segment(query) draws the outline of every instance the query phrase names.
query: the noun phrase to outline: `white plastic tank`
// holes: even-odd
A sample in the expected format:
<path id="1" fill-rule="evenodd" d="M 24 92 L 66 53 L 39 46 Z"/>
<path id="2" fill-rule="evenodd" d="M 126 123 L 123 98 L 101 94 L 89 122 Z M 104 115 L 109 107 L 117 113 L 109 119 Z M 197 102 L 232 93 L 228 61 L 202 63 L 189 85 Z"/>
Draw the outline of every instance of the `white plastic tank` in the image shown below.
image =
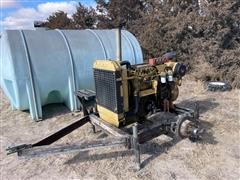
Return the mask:
<path id="1" fill-rule="evenodd" d="M 50 30 L 40 29 L 38 30 L 6 30 L 0 39 L 1 43 L 1 87 L 6 95 L 9 99 L 13 108 L 19 110 L 29 110 L 33 119 L 38 120 L 42 119 L 42 106 L 53 103 L 63 103 L 72 111 L 78 110 L 79 106 L 74 92 L 79 89 L 89 89 L 94 90 L 94 86 L 92 66 L 95 60 L 100 59 L 116 59 L 116 30 Z M 143 63 L 142 50 L 136 38 L 128 31 L 122 30 L 122 59 L 127 60 L 132 64 Z"/>

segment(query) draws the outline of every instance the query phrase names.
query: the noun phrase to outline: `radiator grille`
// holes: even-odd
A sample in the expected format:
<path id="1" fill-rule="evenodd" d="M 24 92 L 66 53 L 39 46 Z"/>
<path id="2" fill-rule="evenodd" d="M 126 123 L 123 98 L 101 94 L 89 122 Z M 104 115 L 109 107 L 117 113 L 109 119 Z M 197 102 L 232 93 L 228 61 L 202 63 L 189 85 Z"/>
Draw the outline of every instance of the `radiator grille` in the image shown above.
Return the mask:
<path id="1" fill-rule="evenodd" d="M 94 76 L 96 92 L 97 103 L 101 106 L 102 106 L 116 113 L 122 113 L 123 111 L 123 99 L 121 96 L 120 87 L 121 89 L 121 82 L 115 80 L 121 77 L 119 72 L 108 71 L 104 70 L 94 69 Z"/>

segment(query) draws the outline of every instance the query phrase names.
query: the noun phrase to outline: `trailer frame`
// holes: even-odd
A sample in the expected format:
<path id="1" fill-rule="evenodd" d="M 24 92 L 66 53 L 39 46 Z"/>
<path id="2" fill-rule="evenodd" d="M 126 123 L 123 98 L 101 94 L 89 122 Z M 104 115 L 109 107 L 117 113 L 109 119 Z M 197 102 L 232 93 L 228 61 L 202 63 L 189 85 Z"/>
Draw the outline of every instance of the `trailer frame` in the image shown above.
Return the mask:
<path id="1" fill-rule="evenodd" d="M 166 119 L 158 119 L 158 113 L 155 113 L 150 120 L 141 123 L 137 122 L 133 123 L 126 127 L 118 128 L 105 121 L 102 120 L 94 110 L 95 105 L 94 102 L 95 98 L 95 94 L 93 91 L 85 90 L 76 91 L 76 95 L 81 102 L 81 106 L 83 113 L 83 117 L 76 120 L 72 123 L 35 143 L 31 144 L 23 144 L 18 146 L 12 147 L 7 148 L 7 154 L 17 153 L 18 156 L 27 157 L 45 156 L 45 155 L 69 152 L 76 151 L 85 151 L 100 148 L 118 146 L 123 147 L 130 151 L 132 151 L 135 157 L 135 166 L 138 171 L 141 168 L 140 145 L 157 137 L 163 134 L 165 134 L 174 138 L 180 138 L 174 134 L 169 133 L 168 128 L 172 128 L 172 126 L 177 127 L 186 119 L 198 124 L 199 110 L 197 102 L 194 109 L 175 107 L 175 113 L 172 118 Z M 75 130 L 85 125 L 86 123 L 90 123 L 92 126 L 94 134 L 96 132 L 96 128 L 100 128 L 103 132 L 109 135 L 109 137 L 103 139 L 79 142 L 69 144 L 55 145 L 54 143 L 65 136 L 69 134 Z M 197 133 L 192 135 L 195 139 L 200 138 L 200 131 Z M 176 134 L 180 130 L 176 127 Z M 155 120 L 151 120 L 155 118 Z"/>

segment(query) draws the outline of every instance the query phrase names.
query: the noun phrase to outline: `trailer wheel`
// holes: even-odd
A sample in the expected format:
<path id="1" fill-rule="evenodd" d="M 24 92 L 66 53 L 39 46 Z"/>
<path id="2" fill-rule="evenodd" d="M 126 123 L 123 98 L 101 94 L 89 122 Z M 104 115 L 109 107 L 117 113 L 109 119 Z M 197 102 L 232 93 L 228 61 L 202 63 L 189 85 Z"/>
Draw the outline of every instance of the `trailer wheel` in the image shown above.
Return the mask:
<path id="1" fill-rule="evenodd" d="M 212 91 L 228 91 L 232 89 L 231 85 L 229 83 L 220 81 L 209 81 L 211 82 L 206 82 L 205 85 L 207 89 L 207 90 Z"/>
<path id="2" fill-rule="evenodd" d="M 190 136 L 188 128 L 189 130 L 190 126 L 191 128 L 193 124 L 192 122 L 188 116 L 180 116 L 177 123 L 176 135 L 178 139 L 182 139 L 187 138 Z"/>

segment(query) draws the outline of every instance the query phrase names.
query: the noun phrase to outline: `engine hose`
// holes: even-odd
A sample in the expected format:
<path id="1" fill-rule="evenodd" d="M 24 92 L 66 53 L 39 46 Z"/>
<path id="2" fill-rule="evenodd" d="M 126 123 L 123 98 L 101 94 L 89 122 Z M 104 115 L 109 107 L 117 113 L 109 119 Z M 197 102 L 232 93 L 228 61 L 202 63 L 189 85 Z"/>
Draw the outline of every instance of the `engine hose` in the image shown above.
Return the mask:
<path id="1" fill-rule="evenodd" d="M 131 65 L 129 61 L 121 61 L 120 64 L 122 66 L 126 65 L 127 69 L 130 69 L 131 67 Z"/>
<path id="2" fill-rule="evenodd" d="M 134 107 L 133 114 L 137 114 L 139 109 L 139 96 L 134 96 Z"/>

